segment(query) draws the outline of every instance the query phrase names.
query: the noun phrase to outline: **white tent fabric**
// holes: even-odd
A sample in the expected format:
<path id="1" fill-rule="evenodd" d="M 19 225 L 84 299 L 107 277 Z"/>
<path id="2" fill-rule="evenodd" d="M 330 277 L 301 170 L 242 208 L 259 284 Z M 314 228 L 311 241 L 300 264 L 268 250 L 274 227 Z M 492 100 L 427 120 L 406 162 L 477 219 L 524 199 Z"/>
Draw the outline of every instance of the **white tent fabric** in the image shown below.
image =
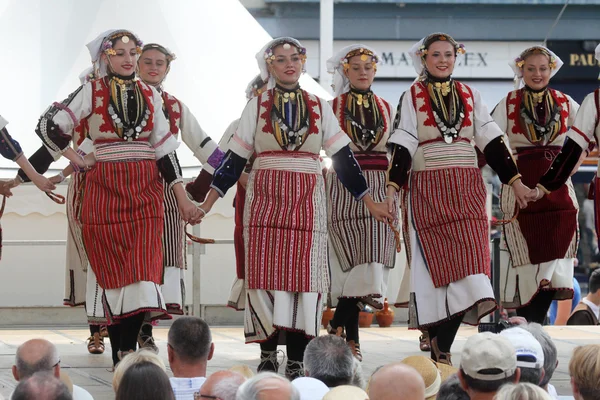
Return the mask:
<path id="1" fill-rule="evenodd" d="M 40 0 L 0 0 L 0 46 L 4 55 L 0 114 L 9 121 L 8 130 L 21 144 L 29 156 L 41 143 L 34 132 L 39 115 L 54 101 L 60 101 L 79 86 L 78 74 L 91 64 L 85 44 L 105 29 L 116 28 L 132 29 L 145 43 L 156 42 L 169 47 L 178 56 L 165 83 L 165 89 L 183 101 L 195 114 L 201 125 L 217 142 L 231 121 L 239 117 L 246 102 L 244 93 L 247 83 L 259 72 L 254 56 L 271 37 L 237 0 Z M 304 88 L 329 100 L 329 94 L 308 76 L 303 76 L 301 83 Z M 183 167 L 191 167 L 200 165 L 184 145 L 177 151 Z M 7 160 L 0 159 L 0 177 L 13 177 L 15 165 Z M 186 177 L 194 175 L 198 168 L 187 169 Z M 64 166 L 67 162 L 63 161 L 52 166 Z"/>

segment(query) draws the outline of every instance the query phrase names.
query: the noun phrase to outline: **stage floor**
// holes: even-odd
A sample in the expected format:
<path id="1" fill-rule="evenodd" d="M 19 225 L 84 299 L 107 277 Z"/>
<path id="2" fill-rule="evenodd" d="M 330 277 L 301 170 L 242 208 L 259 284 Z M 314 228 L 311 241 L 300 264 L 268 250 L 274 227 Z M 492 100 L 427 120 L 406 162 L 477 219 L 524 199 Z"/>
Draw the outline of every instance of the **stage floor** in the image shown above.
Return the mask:
<path id="1" fill-rule="evenodd" d="M 27 328 L 0 329 L 0 394 L 7 398 L 16 385 L 11 372 L 16 348 L 25 341 L 34 338 L 44 338 L 57 345 L 60 355 L 62 368 L 66 370 L 74 383 L 85 388 L 98 400 L 115 399 L 111 386 L 112 374 L 108 370 L 111 366 L 109 342 L 106 338 L 106 352 L 102 355 L 89 355 L 85 343 L 89 333 L 85 327 L 75 328 L 47 327 Z M 398 361 L 410 355 L 425 354 L 418 350 L 418 331 L 410 331 L 404 326 L 394 326 L 389 328 L 374 327 L 361 330 L 361 347 L 363 354 L 363 371 L 367 378 L 378 366 L 394 361 Z M 259 350 L 258 345 L 245 345 L 242 327 L 213 327 L 212 332 L 215 345 L 215 355 L 208 365 L 208 373 L 223 369 L 227 369 L 236 364 L 247 364 L 254 370 L 258 364 Z M 600 344 L 600 327 L 555 327 L 547 327 L 558 348 L 559 364 L 551 382 L 556 388 L 560 395 L 571 395 L 568 371 L 568 363 L 573 350 L 578 345 L 594 343 Z M 475 328 L 463 326 L 460 330 L 452 350 L 454 364 L 459 366 L 461 349 L 467 337 L 477 332 Z M 166 324 L 154 328 L 156 340 L 160 350 L 160 355 L 168 368 L 166 345 L 168 328 Z M 320 334 L 326 334 L 323 329 Z"/>

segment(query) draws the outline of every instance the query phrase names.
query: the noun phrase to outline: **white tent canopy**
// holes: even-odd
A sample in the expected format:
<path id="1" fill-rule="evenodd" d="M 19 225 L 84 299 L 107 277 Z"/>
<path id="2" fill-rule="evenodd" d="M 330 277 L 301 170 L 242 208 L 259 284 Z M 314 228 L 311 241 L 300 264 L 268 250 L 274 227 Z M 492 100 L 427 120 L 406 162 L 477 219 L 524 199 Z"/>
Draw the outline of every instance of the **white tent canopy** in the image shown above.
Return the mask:
<path id="1" fill-rule="evenodd" d="M 155 42 L 165 45 L 177 54 L 164 88 L 183 101 L 191 109 L 204 129 L 217 141 L 232 120 L 239 117 L 245 104 L 244 91 L 248 82 L 259 72 L 254 56 L 271 37 L 267 33 L 237 0 L 21 0 L 0 0 L 0 47 L 4 53 L 2 88 L 0 99 L 0 114 L 9 121 L 8 130 L 22 145 L 28 156 L 42 144 L 33 131 L 40 115 L 53 101 L 60 101 L 79 86 L 78 75 L 91 64 L 85 44 L 107 29 L 122 28 L 133 30 L 146 43 Z M 182 166 L 191 167 L 200 165 L 183 144 L 178 152 Z M 306 75 L 302 81 L 303 87 L 319 96 L 328 98 L 328 93 Z M 0 177 L 14 176 L 15 164 L 0 158 Z M 64 166 L 64 160 L 52 166 Z M 195 168 L 187 174 L 193 174 Z"/>

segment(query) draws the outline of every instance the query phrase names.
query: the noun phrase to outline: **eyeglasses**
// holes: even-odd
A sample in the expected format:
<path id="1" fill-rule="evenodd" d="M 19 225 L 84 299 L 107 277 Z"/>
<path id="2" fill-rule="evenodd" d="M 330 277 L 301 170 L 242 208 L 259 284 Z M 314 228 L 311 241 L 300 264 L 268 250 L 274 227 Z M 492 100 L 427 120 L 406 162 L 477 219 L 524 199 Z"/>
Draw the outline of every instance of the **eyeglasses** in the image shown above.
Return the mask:
<path id="1" fill-rule="evenodd" d="M 195 393 L 194 394 L 194 400 L 206 399 L 219 400 L 220 398 L 216 396 L 208 395 L 203 395 L 199 393 L 201 392 L 197 392 Z"/>

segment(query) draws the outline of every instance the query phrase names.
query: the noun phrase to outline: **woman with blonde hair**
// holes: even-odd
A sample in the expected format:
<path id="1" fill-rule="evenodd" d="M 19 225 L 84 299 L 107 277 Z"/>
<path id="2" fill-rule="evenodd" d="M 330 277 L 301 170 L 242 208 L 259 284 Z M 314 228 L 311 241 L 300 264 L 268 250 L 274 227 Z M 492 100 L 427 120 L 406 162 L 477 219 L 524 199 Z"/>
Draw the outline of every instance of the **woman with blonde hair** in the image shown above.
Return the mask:
<path id="1" fill-rule="evenodd" d="M 600 398 L 600 345 L 596 344 L 589 344 L 591 345 L 580 346 L 575 349 L 569 363 L 569 374 L 571 378 L 571 384 L 573 395 L 576 400 L 595 400 Z"/>
<path id="2" fill-rule="evenodd" d="M 152 363 L 156 365 L 166 372 L 166 367 L 163 361 L 157 354 L 150 350 L 144 349 L 139 350 L 128 354 L 119 362 L 114 371 L 112 383 L 114 392 L 117 393 L 120 384 L 127 369 L 133 365 L 145 362 Z"/>
<path id="3" fill-rule="evenodd" d="M 503 385 L 497 393 L 495 397 L 496 400 L 551 400 L 552 398 L 548 393 L 538 386 L 528 383 L 518 383 L 516 384 L 509 384 Z"/>

